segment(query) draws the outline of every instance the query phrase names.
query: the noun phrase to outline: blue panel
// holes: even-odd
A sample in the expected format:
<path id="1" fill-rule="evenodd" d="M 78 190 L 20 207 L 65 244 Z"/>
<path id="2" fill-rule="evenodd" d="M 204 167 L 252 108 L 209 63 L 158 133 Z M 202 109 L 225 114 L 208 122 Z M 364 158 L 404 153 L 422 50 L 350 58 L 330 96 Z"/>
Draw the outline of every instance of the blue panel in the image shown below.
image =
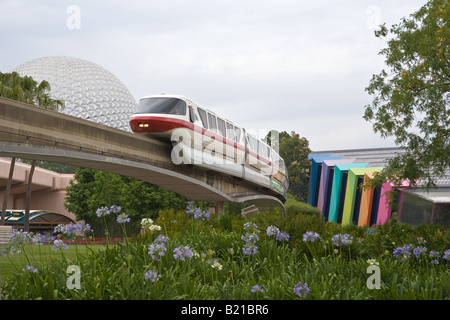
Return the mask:
<path id="1" fill-rule="evenodd" d="M 378 187 L 374 189 L 372 204 L 371 214 L 370 219 L 370 226 L 375 225 L 377 221 L 379 204 L 381 193 L 381 187 Z"/>
<path id="2" fill-rule="evenodd" d="M 320 185 L 321 172 L 322 162 L 325 160 L 338 160 L 342 159 L 342 156 L 334 156 L 330 153 L 325 153 L 321 154 L 311 154 L 307 157 L 311 160 L 311 165 L 309 181 L 309 187 L 308 192 L 307 203 L 315 207 L 317 204 L 318 193 Z"/>
<path id="3" fill-rule="evenodd" d="M 338 212 L 337 221 L 340 225 L 342 222 L 343 210 L 345 199 L 345 193 L 348 177 L 348 172 L 342 172 L 341 190 L 340 194 L 339 203 L 339 207 Z"/>
<path id="4" fill-rule="evenodd" d="M 308 204 L 313 206 L 316 190 L 316 184 L 318 184 L 317 180 L 319 179 L 318 172 L 319 164 L 314 160 L 316 159 L 311 159 L 311 165 L 309 181 L 309 185 L 307 202 Z"/>
<path id="5" fill-rule="evenodd" d="M 325 218 L 326 221 L 328 221 L 328 217 L 330 204 L 331 194 L 333 182 L 334 171 L 334 167 L 332 168 L 330 168 L 329 179 L 327 187 L 326 197 L 324 201 L 324 205 L 322 213 Z"/>

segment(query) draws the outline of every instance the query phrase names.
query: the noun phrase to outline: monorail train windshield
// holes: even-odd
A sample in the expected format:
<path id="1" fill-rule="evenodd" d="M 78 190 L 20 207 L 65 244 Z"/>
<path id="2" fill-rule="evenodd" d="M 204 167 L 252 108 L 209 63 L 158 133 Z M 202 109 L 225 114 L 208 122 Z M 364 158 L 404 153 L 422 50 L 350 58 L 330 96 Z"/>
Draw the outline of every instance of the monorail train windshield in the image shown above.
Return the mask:
<path id="1" fill-rule="evenodd" d="M 136 113 L 154 113 L 165 114 L 182 115 L 186 115 L 186 105 L 185 101 L 175 98 L 167 98 L 161 97 L 163 98 L 144 98 L 140 100 L 137 106 Z"/>

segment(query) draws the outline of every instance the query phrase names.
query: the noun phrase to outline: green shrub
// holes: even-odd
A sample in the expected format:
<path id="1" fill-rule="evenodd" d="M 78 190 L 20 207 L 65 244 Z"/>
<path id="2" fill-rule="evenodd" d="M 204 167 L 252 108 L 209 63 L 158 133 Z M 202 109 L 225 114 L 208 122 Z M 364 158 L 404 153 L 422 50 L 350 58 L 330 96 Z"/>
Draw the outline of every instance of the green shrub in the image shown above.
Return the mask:
<path id="1" fill-rule="evenodd" d="M 288 195 L 288 199 L 285 203 L 285 208 L 287 213 L 294 214 L 303 214 L 316 215 L 320 215 L 321 213 L 320 209 L 317 208 L 310 205 L 306 203 L 297 201 L 292 195 Z"/>

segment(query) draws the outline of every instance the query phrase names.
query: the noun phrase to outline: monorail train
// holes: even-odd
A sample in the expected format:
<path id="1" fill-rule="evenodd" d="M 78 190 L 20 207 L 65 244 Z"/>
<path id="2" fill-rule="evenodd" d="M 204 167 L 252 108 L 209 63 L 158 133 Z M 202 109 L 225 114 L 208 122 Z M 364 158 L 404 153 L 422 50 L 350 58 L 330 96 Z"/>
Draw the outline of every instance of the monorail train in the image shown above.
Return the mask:
<path id="1" fill-rule="evenodd" d="M 186 164 L 200 166 L 253 182 L 261 186 L 276 192 L 279 198 L 285 201 L 289 182 L 288 176 L 284 161 L 275 150 L 263 141 L 243 128 L 186 98 L 182 96 L 161 94 L 141 98 L 130 121 L 131 130 L 135 133 L 169 141 L 173 144 L 172 155 L 172 161 L 176 164 Z"/>

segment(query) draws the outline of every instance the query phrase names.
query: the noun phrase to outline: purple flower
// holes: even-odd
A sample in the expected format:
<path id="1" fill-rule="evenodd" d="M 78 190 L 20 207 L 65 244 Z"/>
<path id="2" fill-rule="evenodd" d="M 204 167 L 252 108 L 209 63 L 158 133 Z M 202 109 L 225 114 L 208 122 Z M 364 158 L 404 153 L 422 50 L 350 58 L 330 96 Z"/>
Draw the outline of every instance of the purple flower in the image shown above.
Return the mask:
<path id="1" fill-rule="evenodd" d="M 248 255 L 253 255 L 257 253 L 257 251 L 258 247 L 255 244 L 251 243 L 245 243 L 242 249 L 243 250 L 243 254 Z"/>
<path id="2" fill-rule="evenodd" d="M 176 248 L 175 248 L 173 252 L 174 253 L 173 257 L 177 260 L 185 261 L 186 258 L 192 258 L 193 254 L 192 250 L 187 246 L 180 246 Z"/>
<path id="3" fill-rule="evenodd" d="M 31 271 L 33 273 L 37 273 L 38 271 L 38 269 L 30 265 L 25 265 L 27 266 L 23 269 L 21 270 L 26 271 Z"/>
<path id="4" fill-rule="evenodd" d="M 288 233 L 284 231 L 281 231 L 277 233 L 276 238 L 277 241 L 289 241 L 289 239 L 290 237 Z"/>
<path id="5" fill-rule="evenodd" d="M 112 213 L 119 213 L 121 211 L 121 207 L 119 206 L 113 205 L 109 208 L 109 212 Z"/>
<path id="6" fill-rule="evenodd" d="M 440 256 L 439 252 L 435 251 L 430 251 L 429 256 L 433 258 L 439 258 Z"/>
<path id="7" fill-rule="evenodd" d="M 62 250 L 66 250 L 68 249 L 68 245 L 63 242 L 63 241 L 58 239 L 54 241 L 54 245 L 52 249 L 54 251 Z"/>
<path id="8" fill-rule="evenodd" d="M 22 230 L 18 230 L 14 229 L 9 243 L 10 243 L 9 253 L 11 254 L 20 253 L 21 251 L 25 246 L 28 242 L 32 241 L 32 236 L 31 234 L 27 232 Z"/>
<path id="9" fill-rule="evenodd" d="M 333 245 L 340 247 L 341 246 L 346 246 L 352 243 L 353 239 L 353 237 L 348 234 L 337 234 L 332 237 L 332 241 Z"/>
<path id="10" fill-rule="evenodd" d="M 150 244 L 148 250 L 148 254 L 151 255 L 152 259 L 158 261 L 160 261 L 160 257 L 165 255 L 165 254 L 167 250 L 164 243 L 160 243 L 156 242 L 157 243 Z"/>
<path id="11" fill-rule="evenodd" d="M 196 207 L 194 206 L 194 202 L 192 201 L 188 201 L 188 205 L 186 209 L 186 213 L 188 214 L 192 214 L 194 211 Z"/>
<path id="12" fill-rule="evenodd" d="M 189 214 L 193 214 L 194 219 L 200 219 L 205 220 L 209 219 L 210 215 L 209 211 L 208 210 L 204 210 L 198 207 L 194 206 L 194 205 L 193 201 L 189 201 L 186 209 L 186 213 Z"/>
<path id="13" fill-rule="evenodd" d="M 255 285 L 251 288 L 251 292 L 253 293 L 264 292 L 264 290 L 261 285 Z"/>
<path id="14" fill-rule="evenodd" d="M 106 207 L 100 207 L 102 208 L 98 208 L 96 212 L 97 215 L 100 219 L 100 217 L 104 217 L 110 214 L 110 210 Z"/>
<path id="15" fill-rule="evenodd" d="M 443 259 L 449 261 L 450 259 L 450 249 L 448 249 L 444 252 Z"/>
<path id="16" fill-rule="evenodd" d="M 248 231 L 257 232 L 258 232 L 258 227 L 255 223 L 249 222 L 248 222 L 244 224 L 244 230 Z"/>
<path id="17" fill-rule="evenodd" d="M 305 297 L 310 291 L 310 290 L 307 283 L 298 282 L 294 287 L 294 289 L 293 289 L 295 294 L 300 297 Z"/>
<path id="18" fill-rule="evenodd" d="M 280 231 L 278 227 L 274 226 L 268 226 L 266 232 L 268 236 L 276 236 L 279 231 Z"/>
<path id="19" fill-rule="evenodd" d="M 310 231 L 307 231 L 309 232 L 304 233 L 303 237 L 303 241 L 308 242 L 313 242 L 319 239 L 320 239 L 320 235 L 318 233 Z"/>
<path id="20" fill-rule="evenodd" d="M 153 241 L 156 243 L 165 243 L 170 240 L 169 239 L 167 236 L 163 235 L 158 235 L 158 237 Z"/>
<path id="21" fill-rule="evenodd" d="M 241 238 L 244 242 L 253 242 L 253 243 L 259 240 L 259 238 L 257 234 L 255 233 L 246 233 L 242 235 Z"/>
<path id="22" fill-rule="evenodd" d="M 130 221 L 130 219 L 127 214 L 123 213 L 119 214 L 121 215 L 118 215 L 117 219 L 117 223 L 121 224 L 126 223 Z"/>
<path id="23" fill-rule="evenodd" d="M 77 235 L 78 234 L 83 234 L 91 231 L 91 228 L 89 224 L 88 224 L 83 220 L 82 220 L 75 224 L 71 222 L 70 224 L 60 224 L 55 227 L 54 230 L 55 233 L 59 233 L 63 234 L 68 237 Z"/>
<path id="24" fill-rule="evenodd" d="M 152 270 L 148 270 L 145 275 L 145 279 L 148 280 L 152 281 L 153 283 L 157 281 L 159 277 L 160 278 L 161 278 L 161 274 L 160 276 L 156 271 Z"/>
<path id="25" fill-rule="evenodd" d="M 91 226 L 84 221 L 83 219 L 76 224 L 76 228 L 78 233 L 83 233 L 90 232 L 91 230 Z"/>
<path id="26" fill-rule="evenodd" d="M 405 260 L 409 258 L 411 254 L 410 250 L 413 246 L 412 244 L 408 244 L 401 247 L 397 247 L 393 252 L 394 257 L 398 258 L 402 258 L 402 260 Z"/>
<path id="27" fill-rule="evenodd" d="M 242 247 L 243 253 L 243 254 L 248 255 L 252 255 L 256 254 L 258 248 L 256 244 L 256 243 L 259 239 L 258 235 L 257 234 L 258 230 L 257 229 L 257 225 L 254 223 L 248 222 L 244 224 L 244 228 L 245 232 L 241 237 L 241 238 L 244 242 L 243 249 Z"/>
<path id="28" fill-rule="evenodd" d="M 413 252 L 416 258 L 418 258 L 427 251 L 427 248 L 422 246 L 417 246 L 419 247 L 414 248 Z"/>

